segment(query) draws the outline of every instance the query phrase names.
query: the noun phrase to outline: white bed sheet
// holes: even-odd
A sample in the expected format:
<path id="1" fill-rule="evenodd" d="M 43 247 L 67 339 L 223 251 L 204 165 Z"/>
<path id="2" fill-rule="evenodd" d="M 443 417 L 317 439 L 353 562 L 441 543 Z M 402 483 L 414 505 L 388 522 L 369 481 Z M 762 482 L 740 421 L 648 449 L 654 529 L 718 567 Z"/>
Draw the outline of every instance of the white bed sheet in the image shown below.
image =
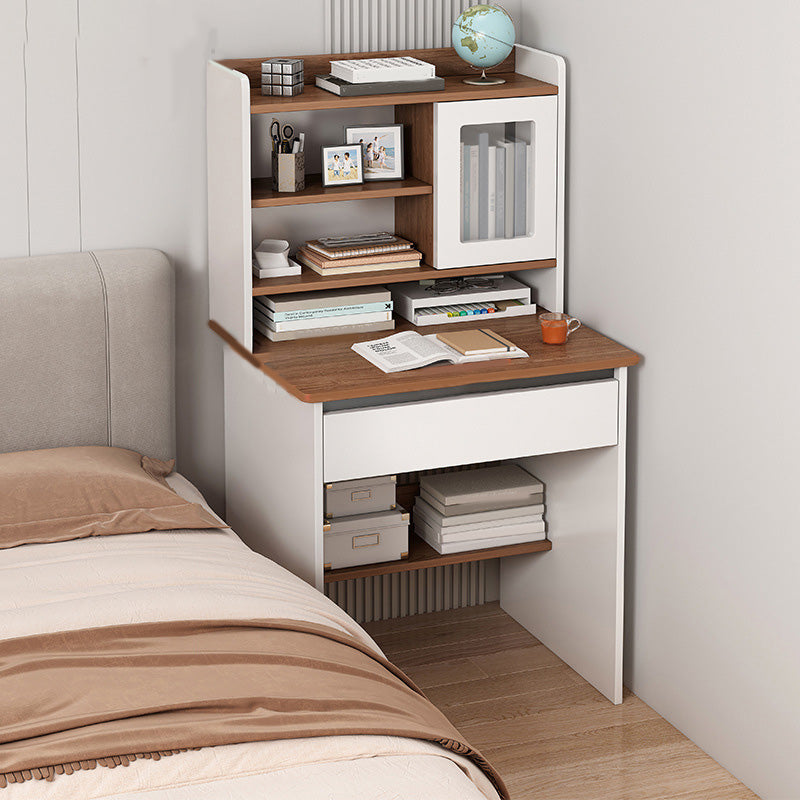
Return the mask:
<path id="1" fill-rule="evenodd" d="M 351 634 L 380 653 L 372 639 L 334 603 L 286 570 L 250 550 L 229 530 L 142 533 L 18 547 L 0 551 L 0 639 L 99 626 L 186 619 L 288 618 L 324 624 Z M 143 760 L 115 769 L 100 768 L 57 777 L 54 782 L 30 781 L 0 790 L 0 800 L 107 800 L 124 797 L 128 800 L 264 800 L 269 797 L 296 800 L 424 800 L 478 800 L 498 797 L 487 778 L 468 760 L 433 744 L 399 737 L 341 736 L 229 745 L 174 755 L 159 761 Z M 168 480 L 180 494 L 197 501 L 202 499 L 191 483 L 177 475 Z"/>

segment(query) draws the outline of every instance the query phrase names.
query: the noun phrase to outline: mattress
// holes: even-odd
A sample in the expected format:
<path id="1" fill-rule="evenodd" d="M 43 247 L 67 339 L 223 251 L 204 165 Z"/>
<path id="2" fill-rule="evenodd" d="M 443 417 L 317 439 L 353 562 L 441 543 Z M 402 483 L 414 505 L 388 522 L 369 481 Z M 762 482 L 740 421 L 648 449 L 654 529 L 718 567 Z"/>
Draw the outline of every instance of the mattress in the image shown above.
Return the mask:
<path id="1" fill-rule="evenodd" d="M 92 627 L 175 620 L 281 618 L 321 624 L 349 634 L 379 654 L 378 646 L 350 617 L 316 590 L 270 560 L 250 551 L 231 530 L 171 531 L 101 537 L 0 550 L 0 639 Z M 159 760 L 138 760 L 123 768 L 100 768 L 57 777 L 53 782 L 29 781 L 0 790 L 0 800 L 50 800 L 118 798 L 129 800 L 250 800 L 291 796 L 293 800 L 330 800 L 386 798 L 454 800 L 497 799 L 497 795 L 486 776 L 469 760 L 432 743 L 398 737 L 361 735 L 282 740 L 211 747 L 178 754 Z M 179 493 L 196 502 L 204 502 L 195 488 L 178 474 L 167 479 Z"/>

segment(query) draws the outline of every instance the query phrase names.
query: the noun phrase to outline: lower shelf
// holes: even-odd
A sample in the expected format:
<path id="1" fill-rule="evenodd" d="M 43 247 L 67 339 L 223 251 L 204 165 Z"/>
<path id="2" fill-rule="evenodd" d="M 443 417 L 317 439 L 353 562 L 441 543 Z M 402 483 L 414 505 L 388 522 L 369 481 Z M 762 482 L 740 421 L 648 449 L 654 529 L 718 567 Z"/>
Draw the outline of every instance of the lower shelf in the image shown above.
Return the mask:
<path id="1" fill-rule="evenodd" d="M 529 553 L 548 551 L 552 549 L 552 542 L 546 539 L 539 541 L 447 554 L 441 554 L 414 534 L 409 533 L 409 559 L 325 571 L 324 583 L 331 583 L 376 575 L 406 572 L 440 566 L 498 558 Z"/>

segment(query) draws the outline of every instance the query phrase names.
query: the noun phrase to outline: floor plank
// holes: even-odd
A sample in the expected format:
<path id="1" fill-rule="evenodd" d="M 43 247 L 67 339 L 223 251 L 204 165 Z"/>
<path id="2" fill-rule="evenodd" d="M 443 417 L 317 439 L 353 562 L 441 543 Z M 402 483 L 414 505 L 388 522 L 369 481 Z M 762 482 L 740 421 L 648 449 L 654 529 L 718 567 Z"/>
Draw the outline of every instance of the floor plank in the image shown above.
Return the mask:
<path id="1" fill-rule="evenodd" d="M 627 689 L 622 704 L 615 707 L 495 604 L 370 623 L 364 626 L 388 656 L 415 681 L 478 750 L 482 751 L 503 776 L 514 800 L 759 800 L 754 794 Z"/>
<path id="2" fill-rule="evenodd" d="M 507 675 L 487 677 L 463 681 L 433 688 L 427 694 L 433 703 L 444 710 L 451 706 L 467 704 L 483 700 L 497 701 L 504 698 L 514 698 L 534 687 L 538 690 L 564 689 L 579 684 L 583 679 L 563 663 L 557 666 Z"/>

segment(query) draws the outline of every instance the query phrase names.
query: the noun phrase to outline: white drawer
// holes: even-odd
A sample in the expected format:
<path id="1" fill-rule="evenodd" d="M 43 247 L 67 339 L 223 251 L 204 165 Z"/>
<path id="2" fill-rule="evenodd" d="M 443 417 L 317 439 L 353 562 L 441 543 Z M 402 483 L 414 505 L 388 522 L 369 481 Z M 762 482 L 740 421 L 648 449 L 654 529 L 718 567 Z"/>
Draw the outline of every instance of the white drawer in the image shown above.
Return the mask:
<path id="1" fill-rule="evenodd" d="M 329 481 L 512 458 L 617 444 L 618 382 L 612 379 L 598 381 L 480 394 L 401 404 L 328 412 L 323 415 L 324 461 L 324 480 Z"/>

